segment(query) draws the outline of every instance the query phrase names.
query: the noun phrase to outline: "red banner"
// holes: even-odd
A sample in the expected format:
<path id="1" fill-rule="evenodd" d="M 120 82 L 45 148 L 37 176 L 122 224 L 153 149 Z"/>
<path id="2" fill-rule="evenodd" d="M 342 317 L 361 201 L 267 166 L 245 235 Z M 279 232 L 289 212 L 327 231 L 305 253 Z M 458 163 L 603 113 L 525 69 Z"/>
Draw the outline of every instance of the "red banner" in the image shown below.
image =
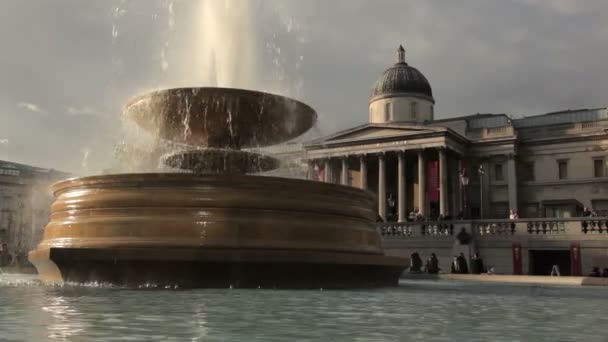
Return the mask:
<path id="1" fill-rule="evenodd" d="M 438 165 L 439 167 L 438 161 L 428 161 L 427 168 L 427 198 L 429 202 L 439 202 L 439 172 Z"/>
<path id="2" fill-rule="evenodd" d="M 582 266 L 580 248 L 580 243 L 578 242 L 572 242 L 570 246 L 570 251 L 572 276 L 582 276 Z"/>
<path id="3" fill-rule="evenodd" d="M 523 274 L 522 269 L 522 251 L 521 244 L 519 243 L 514 243 L 512 244 L 513 266 L 513 274 L 516 275 L 521 275 Z"/>

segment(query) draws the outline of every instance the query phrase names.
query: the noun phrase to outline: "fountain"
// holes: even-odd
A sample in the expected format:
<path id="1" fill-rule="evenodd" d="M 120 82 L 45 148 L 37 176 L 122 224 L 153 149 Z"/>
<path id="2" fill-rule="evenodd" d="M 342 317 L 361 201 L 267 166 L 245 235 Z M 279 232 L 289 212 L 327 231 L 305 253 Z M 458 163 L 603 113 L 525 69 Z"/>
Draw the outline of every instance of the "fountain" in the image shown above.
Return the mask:
<path id="1" fill-rule="evenodd" d="M 179 173 L 147 173 L 106 175 L 69 179 L 52 185 L 56 200 L 52 206 L 51 222 L 46 227 L 43 240 L 28 256 L 45 282 L 103 282 L 131 286 L 146 284 L 187 287 L 248 287 L 317 288 L 395 286 L 408 259 L 385 256 L 375 226 L 374 198 L 372 194 L 352 187 L 302 180 L 250 175 L 278 168 L 278 163 L 273 157 L 257 153 L 251 149 L 275 144 L 297 137 L 309 129 L 316 120 L 316 111 L 303 103 L 273 94 L 230 88 L 177 88 L 157 91 L 133 98 L 125 107 L 124 113 L 144 129 L 164 139 L 187 147 L 162 158 L 165 165 L 187 171 Z"/>

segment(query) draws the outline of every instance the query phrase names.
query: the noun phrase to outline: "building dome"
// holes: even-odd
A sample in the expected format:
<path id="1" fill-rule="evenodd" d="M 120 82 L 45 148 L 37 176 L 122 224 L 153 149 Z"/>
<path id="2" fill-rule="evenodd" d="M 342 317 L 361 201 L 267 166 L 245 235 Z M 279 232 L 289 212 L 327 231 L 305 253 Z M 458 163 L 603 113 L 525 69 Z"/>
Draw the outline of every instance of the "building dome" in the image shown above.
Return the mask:
<path id="1" fill-rule="evenodd" d="M 378 124 L 396 122 L 408 122 L 416 124 L 424 124 L 428 122 L 432 122 L 434 118 L 434 109 L 435 101 L 432 94 L 431 86 L 425 76 L 417 69 L 408 65 L 405 61 L 405 50 L 401 44 L 397 50 L 397 61 L 392 67 L 387 69 L 374 84 L 371 97 L 369 104 L 369 123 Z"/>
<path id="2" fill-rule="evenodd" d="M 419 95 L 430 98 L 431 102 L 433 99 L 431 86 L 425 76 L 417 69 L 408 65 L 405 61 L 405 50 L 401 45 L 397 51 L 397 63 L 393 66 L 387 69 L 374 84 L 372 92 L 371 101 L 384 97 L 397 96 L 406 94 Z"/>

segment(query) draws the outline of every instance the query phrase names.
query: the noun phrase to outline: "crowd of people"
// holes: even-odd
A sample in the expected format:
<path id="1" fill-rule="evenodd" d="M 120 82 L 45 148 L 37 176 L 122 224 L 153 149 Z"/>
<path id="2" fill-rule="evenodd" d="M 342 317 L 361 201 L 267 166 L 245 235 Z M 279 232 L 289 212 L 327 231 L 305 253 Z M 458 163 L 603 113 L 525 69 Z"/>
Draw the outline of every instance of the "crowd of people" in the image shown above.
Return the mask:
<path id="1" fill-rule="evenodd" d="M 479 257 L 478 253 L 475 252 L 468 264 L 464 253 L 460 253 L 461 255 L 455 256 L 451 264 L 451 273 L 464 274 L 479 274 L 487 271 L 484 268 L 483 260 Z M 431 254 L 424 265 L 421 257 L 418 252 L 413 252 L 410 257 L 410 264 L 409 273 L 419 273 L 438 274 L 440 270 L 439 261 L 435 253 L 431 253 Z"/>

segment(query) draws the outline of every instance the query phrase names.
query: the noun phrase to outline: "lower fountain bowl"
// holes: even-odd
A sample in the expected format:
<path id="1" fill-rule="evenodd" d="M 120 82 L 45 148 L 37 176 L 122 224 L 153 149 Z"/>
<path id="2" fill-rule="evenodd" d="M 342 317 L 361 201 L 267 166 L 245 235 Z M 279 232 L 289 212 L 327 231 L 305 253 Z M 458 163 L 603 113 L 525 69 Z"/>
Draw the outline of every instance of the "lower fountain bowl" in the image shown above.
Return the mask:
<path id="1" fill-rule="evenodd" d="M 396 285 L 398 277 L 407 263 L 406 259 L 384 256 L 379 235 L 375 229 L 374 198 L 370 193 L 349 187 L 309 181 L 270 177 L 231 175 L 156 174 L 151 173 L 96 176 L 66 180 L 53 185 L 56 198 L 43 240 L 30 255 L 30 260 L 37 268 L 43 280 L 51 282 L 107 282 L 119 285 L 155 284 L 161 286 L 200 287 L 360 287 Z"/>

